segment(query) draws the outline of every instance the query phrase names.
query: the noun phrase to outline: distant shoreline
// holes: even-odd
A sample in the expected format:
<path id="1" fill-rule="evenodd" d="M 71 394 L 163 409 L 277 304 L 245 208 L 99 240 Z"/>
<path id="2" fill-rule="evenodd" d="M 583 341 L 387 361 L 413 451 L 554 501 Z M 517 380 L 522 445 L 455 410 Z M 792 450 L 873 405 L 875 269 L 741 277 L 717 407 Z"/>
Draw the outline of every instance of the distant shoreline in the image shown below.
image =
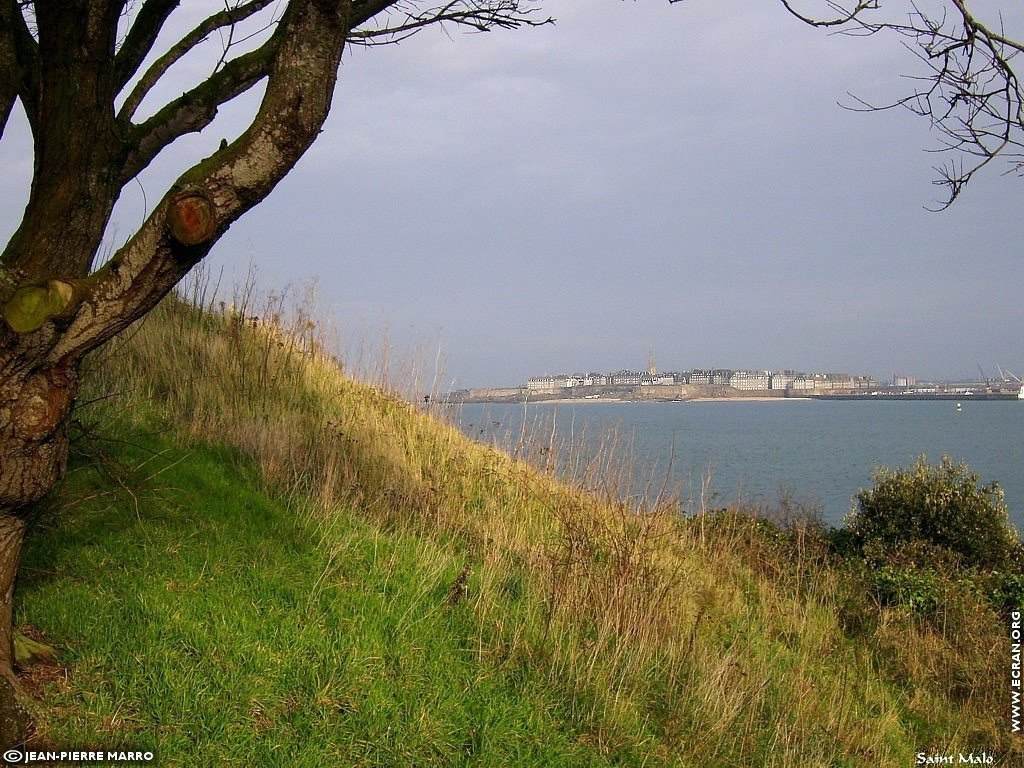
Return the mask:
<path id="1" fill-rule="evenodd" d="M 993 400 L 1017 400 L 1017 392 L 964 392 L 888 390 L 807 390 L 801 389 L 755 390 L 713 385 L 674 385 L 598 386 L 567 387 L 560 391 L 541 390 L 536 391 L 523 387 L 469 389 L 450 394 L 445 398 L 448 402 L 483 403 L 588 403 L 701 402 L 767 402 L 787 400 L 871 400 L 875 401 L 912 400 L 943 400 L 968 401 Z"/>
<path id="2" fill-rule="evenodd" d="M 541 405 L 546 404 L 607 403 L 624 403 L 628 404 L 661 403 L 744 402 L 772 402 L 795 401 L 809 402 L 821 398 L 803 397 L 759 396 L 703 396 L 692 398 L 683 398 L 674 400 L 660 399 L 631 399 L 603 397 L 599 398 L 550 398 L 518 401 L 498 400 L 464 401 L 469 403 L 498 404 L 522 404 Z"/>
<path id="3" fill-rule="evenodd" d="M 773 402 L 796 401 L 806 402 L 815 401 L 835 402 L 866 401 L 882 402 L 905 401 L 952 401 L 956 402 L 1009 401 L 1018 401 L 1017 396 L 1006 394 L 962 395 L 941 393 L 943 394 L 890 394 L 878 395 L 858 394 L 782 396 L 704 395 L 693 397 L 671 398 L 663 397 L 641 398 L 607 397 L 545 397 L 534 399 L 495 398 L 491 399 L 465 399 L 448 401 L 454 403 L 479 404 L 555 404 L 578 403 L 657 403 L 679 402 L 692 403 L 717 402 Z"/>
<path id="4" fill-rule="evenodd" d="M 809 402 L 820 398 L 800 396 L 774 397 L 768 396 L 726 396 L 722 397 L 697 397 L 685 402 L 781 402 L 796 401 Z"/>

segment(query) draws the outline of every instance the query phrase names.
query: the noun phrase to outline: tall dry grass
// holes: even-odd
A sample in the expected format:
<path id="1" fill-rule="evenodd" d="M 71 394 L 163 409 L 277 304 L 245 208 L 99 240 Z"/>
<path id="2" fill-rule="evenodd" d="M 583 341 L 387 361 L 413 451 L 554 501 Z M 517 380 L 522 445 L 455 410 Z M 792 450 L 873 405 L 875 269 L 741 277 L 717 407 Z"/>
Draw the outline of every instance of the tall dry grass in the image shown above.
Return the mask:
<path id="1" fill-rule="evenodd" d="M 988 748 L 1005 757 L 1016 750 L 985 687 L 992 683 L 991 653 L 971 656 L 951 634 L 873 605 L 858 605 L 871 620 L 851 621 L 849 572 L 835 567 L 810 528 L 766 535 L 744 515 L 706 513 L 684 521 L 670 493 L 624 502 L 612 450 L 572 469 L 573 484 L 554 480 L 550 452 L 541 456 L 542 469 L 466 438 L 450 423 L 395 395 L 402 383 L 377 388 L 346 377 L 312 316 L 276 297 L 259 303 L 248 288 L 232 302 L 221 304 L 200 293 L 171 298 L 92 361 L 81 419 L 101 422 L 120 417 L 175 432 L 180 439 L 229 445 L 257 462 L 269 489 L 315 507 L 315 522 L 329 551 L 338 508 L 352 509 L 374 524 L 429 536 L 465 551 L 468 567 L 450 594 L 470 602 L 480 623 L 475 652 L 490 664 L 541 666 L 566 693 L 566 706 L 581 725 L 581 737 L 610 752 L 625 746 L 649 751 L 653 764 L 774 765 L 912 765 L 914 753 L 935 747 Z M 985 642 L 995 648 L 995 630 L 979 619 Z"/>

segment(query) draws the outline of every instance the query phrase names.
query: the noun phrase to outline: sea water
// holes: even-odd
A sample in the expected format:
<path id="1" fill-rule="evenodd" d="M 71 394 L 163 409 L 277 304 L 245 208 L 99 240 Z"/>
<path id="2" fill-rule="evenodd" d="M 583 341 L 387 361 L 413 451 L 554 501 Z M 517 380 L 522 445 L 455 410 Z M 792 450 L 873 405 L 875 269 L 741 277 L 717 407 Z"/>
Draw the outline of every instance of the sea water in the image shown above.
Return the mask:
<path id="1" fill-rule="evenodd" d="M 782 493 L 819 508 L 825 521 L 837 525 L 851 509 L 857 491 L 871 485 L 872 470 L 877 466 L 908 467 L 923 453 L 935 464 L 944 455 L 965 463 L 986 483 L 995 480 L 1003 487 L 1012 520 L 1024 530 L 1024 401 L 966 401 L 960 411 L 952 401 L 794 400 L 762 402 L 711 401 L 707 402 L 605 403 L 464 404 L 455 417 L 463 432 L 512 451 L 517 448 L 542 459 L 549 444 L 574 445 L 576 454 L 591 455 L 613 435 L 620 448 L 620 460 L 632 464 L 634 480 L 647 478 L 646 489 L 673 488 L 692 507 L 699 504 L 702 492 L 715 507 L 737 502 L 770 502 Z M 701 486 L 711 477 L 710 490 Z"/>

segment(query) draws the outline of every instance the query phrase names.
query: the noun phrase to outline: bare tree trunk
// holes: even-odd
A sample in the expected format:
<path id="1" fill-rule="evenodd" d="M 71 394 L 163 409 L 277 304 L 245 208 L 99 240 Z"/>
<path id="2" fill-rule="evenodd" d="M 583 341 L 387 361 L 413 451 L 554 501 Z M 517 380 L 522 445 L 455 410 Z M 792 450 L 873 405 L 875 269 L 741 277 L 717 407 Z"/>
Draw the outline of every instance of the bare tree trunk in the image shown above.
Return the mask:
<path id="1" fill-rule="evenodd" d="M 23 698 L 23 694 L 14 672 L 14 642 L 12 618 L 14 589 L 26 524 L 22 518 L 13 514 L 0 515 L 0 745 L 4 748 L 20 744 L 24 740 L 29 722 L 29 717 Z"/>
<path id="2" fill-rule="evenodd" d="M 13 596 L 28 510 L 62 478 L 66 468 L 70 412 L 77 386 L 77 371 L 73 369 L 49 368 L 23 375 L 15 374 L 0 378 L 0 747 L 7 747 L 23 742 L 30 719 L 14 670 Z M 0 370 L 10 371 L 15 367 L 10 360 L 0 359 Z"/>

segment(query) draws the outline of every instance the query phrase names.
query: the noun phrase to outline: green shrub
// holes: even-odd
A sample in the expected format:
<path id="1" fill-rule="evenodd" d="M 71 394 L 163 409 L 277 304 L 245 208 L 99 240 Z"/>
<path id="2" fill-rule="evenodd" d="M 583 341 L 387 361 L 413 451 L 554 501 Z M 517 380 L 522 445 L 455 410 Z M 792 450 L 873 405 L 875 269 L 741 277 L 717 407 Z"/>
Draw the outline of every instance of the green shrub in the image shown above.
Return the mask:
<path id="1" fill-rule="evenodd" d="M 903 568 L 893 565 L 886 565 L 874 573 L 873 593 L 885 604 L 895 604 L 904 605 L 921 615 L 932 616 L 943 603 L 943 593 L 940 575 L 933 571 Z"/>
<path id="2" fill-rule="evenodd" d="M 985 574 L 979 579 L 982 592 L 988 599 L 1004 616 L 1008 616 L 1010 612 L 1020 609 L 1024 604 L 1024 573 L 1019 570 L 993 571 Z"/>
<path id="3" fill-rule="evenodd" d="M 979 478 L 962 463 L 955 465 L 949 457 L 943 457 L 938 466 L 932 466 L 923 455 L 910 469 L 879 468 L 873 473 L 874 486 L 857 493 L 857 506 L 847 520 L 847 527 L 855 542 L 861 547 L 872 544 L 888 548 L 919 542 L 945 549 L 961 557 L 965 565 L 983 568 L 1004 568 L 1014 560 L 1014 552 L 1020 548 L 1019 535 L 1010 521 L 1002 490 L 996 482 L 986 485 L 979 484 Z"/>
<path id="4" fill-rule="evenodd" d="M 964 566 L 962 557 L 946 548 L 920 539 L 908 543 L 884 544 L 873 541 L 866 543 L 859 552 L 862 565 L 859 574 L 868 594 L 881 605 L 897 605 L 905 607 L 921 617 L 931 619 L 940 618 L 957 600 L 958 596 L 980 596 L 973 578 L 975 570 Z"/>

